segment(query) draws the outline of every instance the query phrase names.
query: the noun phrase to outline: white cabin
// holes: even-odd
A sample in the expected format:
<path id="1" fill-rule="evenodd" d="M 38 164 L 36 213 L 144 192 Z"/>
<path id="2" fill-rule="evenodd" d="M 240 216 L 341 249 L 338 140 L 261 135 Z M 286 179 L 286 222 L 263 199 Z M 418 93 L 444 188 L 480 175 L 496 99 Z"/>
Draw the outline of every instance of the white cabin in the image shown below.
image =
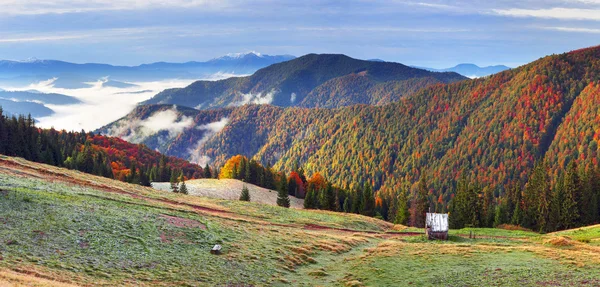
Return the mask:
<path id="1" fill-rule="evenodd" d="M 426 213 L 426 223 L 425 225 L 426 233 L 429 239 L 438 239 L 447 240 L 449 227 L 448 218 L 448 214 L 432 213 Z"/>

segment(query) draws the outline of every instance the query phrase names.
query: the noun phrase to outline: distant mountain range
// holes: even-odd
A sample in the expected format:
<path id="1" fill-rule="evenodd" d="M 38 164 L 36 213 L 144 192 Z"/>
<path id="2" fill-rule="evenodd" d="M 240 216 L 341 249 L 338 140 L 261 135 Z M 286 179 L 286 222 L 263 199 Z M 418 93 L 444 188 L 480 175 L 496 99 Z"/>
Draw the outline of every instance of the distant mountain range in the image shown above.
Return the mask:
<path id="1" fill-rule="evenodd" d="M 41 93 L 37 91 L 6 91 L 0 90 L 0 107 L 2 107 L 4 115 L 18 115 L 20 114 L 25 115 L 30 114 L 35 118 L 44 117 L 52 115 L 54 111 L 46 106 L 47 104 L 56 105 L 69 105 L 81 103 L 81 101 L 73 97 L 60 94 L 51 94 Z"/>
<path id="2" fill-rule="evenodd" d="M 498 73 L 507 70 L 511 69 L 511 68 L 503 65 L 499 65 L 483 67 L 480 67 L 474 64 L 464 63 L 465 64 L 460 64 L 450 68 L 442 69 L 438 69 L 414 66 L 414 67 L 430 71 L 437 72 L 455 72 L 469 78 L 476 78 L 483 77 Z"/>
<path id="3" fill-rule="evenodd" d="M 12 61 L 4 60 L 0 61 L 0 85 L 11 86 L 22 86 L 41 81 L 56 78 L 55 87 L 71 89 L 90 87 L 89 82 L 94 82 L 107 77 L 117 82 L 156 81 L 166 79 L 197 79 L 208 78 L 217 73 L 239 75 L 251 74 L 257 70 L 275 63 L 294 59 L 294 56 L 286 55 L 269 56 L 254 52 L 248 53 L 232 54 L 203 62 L 170 63 L 161 62 L 136 66 L 116 66 L 105 64 L 88 63 L 84 64 L 78 64 L 54 60 L 42 60 L 32 59 L 25 61 Z"/>
<path id="4" fill-rule="evenodd" d="M 461 75 L 451 72 L 437 73 L 409 67 L 398 63 L 360 60 L 337 54 L 310 54 L 292 60 L 272 65 L 259 70 L 251 76 L 230 78 L 218 81 L 198 81 L 185 88 L 165 90 L 142 104 L 173 104 L 201 109 L 210 109 L 243 105 L 248 103 L 269 104 L 285 107 L 289 106 L 333 108 L 357 104 L 381 105 L 396 101 L 402 97 L 413 93 L 424 87 L 442 83 L 450 83 L 467 79 Z"/>

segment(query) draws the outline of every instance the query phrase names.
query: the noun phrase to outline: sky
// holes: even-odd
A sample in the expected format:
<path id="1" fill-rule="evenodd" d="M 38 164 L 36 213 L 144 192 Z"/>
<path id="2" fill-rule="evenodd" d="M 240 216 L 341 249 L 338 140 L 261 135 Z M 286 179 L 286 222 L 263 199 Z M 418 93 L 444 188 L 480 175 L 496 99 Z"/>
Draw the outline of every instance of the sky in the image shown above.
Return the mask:
<path id="1" fill-rule="evenodd" d="M 299 56 L 309 53 L 342 53 L 360 59 L 380 59 L 412 65 L 443 68 L 466 62 L 481 65 L 504 64 L 513 67 L 533 61 L 543 56 L 600 44 L 600 0 L 500 0 L 496 1 L 476 0 L 447 1 L 443 0 L 398 1 L 390 0 L 314 0 L 292 1 L 263 0 L 38 0 L 0 0 L 0 59 L 21 60 L 30 58 L 55 59 L 79 63 L 96 62 L 120 65 L 133 65 L 161 61 L 178 62 L 206 60 L 229 53 L 255 51 L 265 54 L 288 54 Z"/>

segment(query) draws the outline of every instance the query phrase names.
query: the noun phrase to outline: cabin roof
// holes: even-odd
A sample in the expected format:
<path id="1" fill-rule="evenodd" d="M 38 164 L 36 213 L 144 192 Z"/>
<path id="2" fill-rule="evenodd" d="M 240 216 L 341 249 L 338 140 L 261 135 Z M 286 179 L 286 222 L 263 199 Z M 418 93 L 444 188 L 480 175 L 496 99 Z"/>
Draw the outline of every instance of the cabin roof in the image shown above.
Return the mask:
<path id="1" fill-rule="evenodd" d="M 432 232 L 447 232 L 449 228 L 448 223 L 448 214 L 432 213 L 427 213 L 426 216 L 426 226 L 431 229 Z"/>

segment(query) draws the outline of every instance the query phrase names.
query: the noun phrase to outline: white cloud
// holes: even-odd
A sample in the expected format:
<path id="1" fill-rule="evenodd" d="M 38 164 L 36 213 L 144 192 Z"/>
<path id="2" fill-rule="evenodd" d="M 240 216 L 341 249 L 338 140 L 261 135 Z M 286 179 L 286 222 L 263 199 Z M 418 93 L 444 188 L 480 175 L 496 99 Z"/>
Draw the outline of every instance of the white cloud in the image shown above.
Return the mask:
<path id="1" fill-rule="evenodd" d="M 248 104 L 256 104 L 260 105 L 265 104 L 269 104 L 273 102 L 274 96 L 274 95 L 278 92 L 274 90 L 270 92 L 265 94 L 266 93 L 258 93 L 254 94 L 252 93 L 242 94 L 240 93 L 241 98 L 239 101 L 230 103 L 229 106 L 242 106 Z"/>
<path id="2" fill-rule="evenodd" d="M 55 93 L 67 95 L 79 99 L 83 103 L 72 105 L 46 105 L 56 113 L 48 117 L 38 118 L 40 127 L 47 128 L 53 127 L 59 129 L 74 130 L 78 131 L 82 129 L 89 131 L 94 130 L 119 119 L 133 110 L 139 102 L 145 101 L 165 89 L 185 87 L 196 80 L 179 80 L 175 79 L 150 82 L 133 82 L 136 86 L 125 88 L 109 87 L 103 86 L 104 80 L 100 79 L 87 88 L 73 89 L 66 89 L 54 87 L 54 82 L 58 79 L 55 78 L 26 86 L 16 87 L 0 87 L 5 90 L 18 91 L 36 90 L 45 93 Z M 123 135 L 128 129 L 123 126 L 123 130 L 116 130 L 110 134 Z M 221 79 L 218 77 L 211 77 L 211 80 Z"/>
<path id="3" fill-rule="evenodd" d="M 197 127 L 198 130 L 206 130 L 211 132 L 216 133 L 220 132 L 228 123 L 229 122 L 229 118 L 225 117 L 220 120 L 221 121 L 213 122 L 208 124 L 202 125 Z"/>
<path id="4" fill-rule="evenodd" d="M 61 36 L 20 36 L 5 38 L 0 38 L 0 43 L 13 43 L 34 42 L 41 42 L 58 41 L 76 39 L 80 39 L 88 37 L 84 35 L 63 35 Z"/>
<path id="5" fill-rule="evenodd" d="M 78 0 L 55 0 L 51 1 L 27 0 L 4 0 L 0 2 L 0 14 L 19 15 L 63 14 L 70 13 L 79 13 L 99 11 L 138 10 L 172 8 L 193 8 L 200 7 L 206 9 L 223 9 L 229 6 L 226 0 L 142 0 Z"/>
<path id="6" fill-rule="evenodd" d="M 297 93 L 292 93 L 291 96 L 290 101 L 291 103 L 295 103 L 297 95 L 295 94 Z"/>
<path id="7" fill-rule="evenodd" d="M 170 137 L 174 137 L 181 133 L 185 129 L 190 127 L 194 123 L 193 118 L 188 117 L 184 116 L 178 120 L 179 115 L 175 107 L 173 109 L 169 110 L 162 111 L 155 113 L 140 124 L 140 127 L 151 132 L 153 134 L 157 133 L 164 130 L 168 131 Z"/>
<path id="8" fill-rule="evenodd" d="M 203 149 L 203 145 L 212 137 L 223 129 L 229 122 L 229 118 L 225 117 L 218 121 L 203 125 L 197 127 L 198 130 L 205 130 L 203 138 L 198 141 L 195 146 L 188 150 L 188 152 L 190 155 L 190 161 L 197 164 L 203 166 L 211 162 L 211 158 L 204 154 Z"/>
<path id="9" fill-rule="evenodd" d="M 585 33 L 600 34 L 600 29 L 589 28 L 573 27 L 539 27 L 540 29 L 557 31 L 568 32 Z"/>
<path id="10" fill-rule="evenodd" d="M 493 9 L 492 11 L 496 14 L 504 16 L 519 17 L 529 17 L 550 19 L 573 20 L 585 20 L 600 21 L 600 9 L 590 9 L 568 8 L 560 8 L 538 9 L 516 9 Z"/>

